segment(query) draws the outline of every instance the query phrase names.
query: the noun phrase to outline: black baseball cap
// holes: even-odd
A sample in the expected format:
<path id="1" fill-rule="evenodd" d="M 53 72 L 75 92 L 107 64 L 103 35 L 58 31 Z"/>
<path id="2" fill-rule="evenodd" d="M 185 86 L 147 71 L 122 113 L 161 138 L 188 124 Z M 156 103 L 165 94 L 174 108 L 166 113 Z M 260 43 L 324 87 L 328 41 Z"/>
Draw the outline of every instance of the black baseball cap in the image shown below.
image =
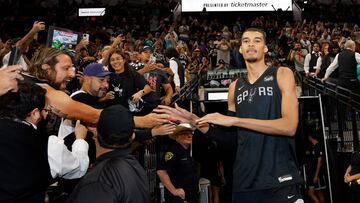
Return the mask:
<path id="1" fill-rule="evenodd" d="M 116 148 L 117 145 L 122 145 L 130 143 L 130 140 L 132 136 L 135 125 L 133 120 L 133 116 L 130 111 L 121 105 L 114 105 L 104 109 L 101 113 L 97 126 L 97 128 L 100 144 L 100 145 L 106 148 Z"/>

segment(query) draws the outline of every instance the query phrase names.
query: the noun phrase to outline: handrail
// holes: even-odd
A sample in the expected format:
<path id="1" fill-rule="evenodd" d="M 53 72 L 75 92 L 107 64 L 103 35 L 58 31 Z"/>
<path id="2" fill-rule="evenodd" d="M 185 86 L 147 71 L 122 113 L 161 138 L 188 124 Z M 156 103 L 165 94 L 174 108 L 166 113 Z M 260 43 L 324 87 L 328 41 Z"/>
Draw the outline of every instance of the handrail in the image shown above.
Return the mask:
<path id="1" fill-rule="evenodd" d="M 308 78 L 304 78 L 303 82 L 309 86 L 322 93 L 330 96 L 337 99 L 337 100 L 346 105 L 351 107 L 356 110 L 360 112 L 360 95 L 355 93 L 350 90 L 340 86 L 334 83 L 328 82 L 322 83 L 321 80 L 322 79 L 309 77 Z"/>
<path id="2" fill-rule="evenodd" d="M 181 88 L 179 93 L 175 93 L 172 98 L 172 102 L 171 102 L 170 106 L 172 106 L 176 103 L 180 101 L 181 99 L 186 98 L 190 95 L 194 94 L 197 90 L 199 86 L 200 82 L 200 74 L 194 74 L 195 78 L 194 76 L 189 82 L 188 80 L 182 88 Z"/>

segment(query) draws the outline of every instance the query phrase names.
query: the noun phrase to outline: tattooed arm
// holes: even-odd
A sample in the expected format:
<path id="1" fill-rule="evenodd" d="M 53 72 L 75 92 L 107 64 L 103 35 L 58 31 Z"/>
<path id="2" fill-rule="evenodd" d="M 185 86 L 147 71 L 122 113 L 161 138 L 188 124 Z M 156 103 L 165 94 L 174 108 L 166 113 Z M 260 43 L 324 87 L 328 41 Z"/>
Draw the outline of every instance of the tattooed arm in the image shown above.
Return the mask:
<path id="1" fill-rule="evenodd" d="M 46 97 L 46 105 L 50 108 L 52 112 L 61 117 L 70 119 L 75 120 L 81 120 L 90 123 L 97 123 L 98 119 L 100 115 L 101 111 L 85 104 L 74 100 L 65 93 L 61 91 L 53 89 L 52 87 L 45 85 L 43 88 L 47 90 Z"/>
<path id="2" fill-rule="evenodd" d="M 83 103 L 78 102 L 74 100 L 62 91 L 56 90 L 51 87 L 47 85 L 42 85 L 43 88 L 47 90 L 46 97 L 46 102 L 47 108 L 51 109 L 52 112 L 61 117 L 66 118 L 73 120 L 81 120 L 90 123 L 94 124 L 98 122 L 99 117 L 102 110 L 100 109 L 96 109 Z M 151 128 L 155 126 L 160 125 L 164 123 L 168 123 L 167 117 L 169 116 L 163 114 L 159 114 L 151 113 L 144 116 L 134 116 L 135 126 L 139 128 Z"/>

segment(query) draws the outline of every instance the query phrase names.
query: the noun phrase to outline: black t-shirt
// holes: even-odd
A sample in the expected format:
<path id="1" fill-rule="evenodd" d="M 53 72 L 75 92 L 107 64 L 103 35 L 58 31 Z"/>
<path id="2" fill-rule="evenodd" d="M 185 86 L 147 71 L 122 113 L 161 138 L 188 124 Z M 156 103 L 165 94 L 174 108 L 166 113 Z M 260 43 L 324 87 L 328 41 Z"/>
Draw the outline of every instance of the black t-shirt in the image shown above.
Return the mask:
<path id="1" fill-rule="evenodd" d="M 151 71 L 144 74 L 144 77 L 147 82 L 148 85 L 154 90 L 156 90 L 148 94 L 143 97 L 144 101 L 146 102 L 146 106 L 149 107 L 154 108 L 161 103 L 161 96 L 162 85 L 167 84 L 169 83 L 167 75 L 163 70 L 157 69 L 155 69 Z"/>
<path id="2" fill-rule="evenodd" d="M 73 100 L 89 105 L 95 108 L 101 108 L 104 106 L 98 102 L 98 100 L 99 98 L 93 96 L 85 92 L 81 92 L 77 94 L 76 94 L 73 96 L 72 97 Z"/>
<path id="3" fill-rule="evenodd" d="M 86 104 L 99 109 L 103 107 L 103 105 L 98 102 L 99 98 L 91 95 L 85 92 L 81 92 L 77 94 L 75 94 L 72 98 L 73 100 Z M 88 156 L 89 154 L 90 163 L 94 163 L 94 162 L 96 158 L 96 148 L 92 133 L 88 132 L 86 137 L 85 140 L 89 145 Z M 72 145 L 76 138 L 74 132 L 64 138 L 64 143 L 68 148 L 70 150 L 72 149 Z"/>
<path id="4" fill-rule="evenodd" d="M 110 78 L 109 89 L 110 91 L 114 91 L 115 93 L 115 99 L 108 102 L 109 105 L 117 104 L 121 104 L 123 106 L 127 108 L 129 108 L 128 100 L 131 99 L 132 95 L 139 91 L 139 90 L 143 89 L 146 84 L 145 78 L 140 75 L 140 74 L 136 72 L 131 70 L 131 73 L 126 71 L 122 73 L 118 74 L 112 74 Z"/>
<path id="5" fill-rule="evenodd" d="M 318 160 L 318 158 L 323 157 L 323 149 L 321 144 L 319 143 L 314 144 L 316 145 L 311 145 L 310 149 L 306 151 L 306 155 L 307 155 L 306 159 L 307 165 L 307 173 L 312 177 L 314 177 L 316 171 Z M 323 170 L 319 171 L 322 172 L 322 171 Z"/>

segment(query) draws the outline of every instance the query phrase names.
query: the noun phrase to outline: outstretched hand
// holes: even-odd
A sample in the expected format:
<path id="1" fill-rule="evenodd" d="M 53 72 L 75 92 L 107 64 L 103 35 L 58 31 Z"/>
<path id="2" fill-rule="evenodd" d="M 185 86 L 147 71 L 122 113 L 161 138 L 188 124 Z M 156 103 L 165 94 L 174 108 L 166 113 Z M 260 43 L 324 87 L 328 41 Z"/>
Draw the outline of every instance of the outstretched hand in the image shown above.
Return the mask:
<path id="1" fill-rule="evenodd" d="M 186 123 L 195 124 L 195 119 L 199 118 L 194 114 L 182 108 L 180 108 L 176 103 L 174 108 L 168 106 L 160 105 L 155 109 L 154 108 L 154 112 L 168 115 L 170 118 L 181 121 L 181 123 Z"/>
<path id="2" fill-rule="evenodd" d="M 201 125 L 208 123 L 214 124 L 227 127 L 233 126 L 233 123 L 234 117 L 228 116 L 223 115 L 219 113 L 210 113 L 212 114 L 207 114 L 207 115 L 201 118 L 196 120 L 196 124 Z"/>
<path id="3" fill-rule="evenodd" d="M 151 133 L 152 131 L 152 136 L 155 136 L 168 135 L 174 132 L 176 128 L 176 126 L 172 124 L 164 124 L 162 125 L 157 126 L 153 128 L 152 127 Z"/>
<path id="4" fill-rule="evenodd" d="M 152 128 L 156 126 L 161 125 L 165 123 L 169 123 L 168 119 L 168 115 L 162 114 L 150 113 L 145 116 L 141 117 L 137 117 L 138 121 L 135 122 L 136 126 L 136 127 L 145 128 Z"/>

